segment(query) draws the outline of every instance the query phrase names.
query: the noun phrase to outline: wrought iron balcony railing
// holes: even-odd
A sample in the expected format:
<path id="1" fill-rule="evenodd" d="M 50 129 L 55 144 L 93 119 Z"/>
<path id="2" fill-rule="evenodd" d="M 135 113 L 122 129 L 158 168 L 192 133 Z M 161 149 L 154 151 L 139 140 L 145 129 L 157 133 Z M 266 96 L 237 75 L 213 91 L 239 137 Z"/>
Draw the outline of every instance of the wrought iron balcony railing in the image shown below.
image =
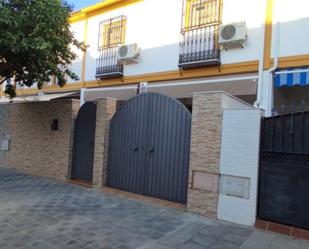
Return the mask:
<path id="1" fill-rule="evenodd" d="M 179 68 L 187 68 L 199 66 L 212 65 L 220 65 L 220 49 L 218 43 L 218 32 L 220 25 L 217 23 L 205 26 L 201 27 L 189 28 L 184 28 L 181 32 L 180 52 L 179 59 Z"/>
<path id="2" fill-rule="evenodd" d="M 123 65 L 119 62 L 117 58 L 118 48 L 119 45 L 124 44 L 125 40 L 126 26 L 127 17 L 123 16 L 119 16 L 106 20 L 105 20 L 100 23 L 99 34 L 98 54 L 97 61 L 96 73 L 96 77 L 102 79 L 102 78 L 119 77 L 123 76 Z"/>
<path id="3" fill-rule="evenodd" d="M 100 78 L 102 79 L 104 78 L 119 77 L 123 76 L 123 65 L 118 61 L 117 56 L 118 46 L 113 46 L 115 47 L 103 48 L 99 49 L 98 53 L 99 53 L 97 60 L 96 74 L 96 78 Z"/>

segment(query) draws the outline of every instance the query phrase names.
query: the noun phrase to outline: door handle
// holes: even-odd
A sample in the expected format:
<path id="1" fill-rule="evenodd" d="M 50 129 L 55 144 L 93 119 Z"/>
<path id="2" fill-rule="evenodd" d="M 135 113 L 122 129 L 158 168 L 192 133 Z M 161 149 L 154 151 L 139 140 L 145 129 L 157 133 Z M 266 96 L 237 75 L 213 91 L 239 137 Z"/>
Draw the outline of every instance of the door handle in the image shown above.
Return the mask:
<path id="1" fill-rule="evenodd" d="M 134 147 L 133 151 L 134 149 L 134 152 L 136 152 L 138 151 L 138 147 L 136 147 L 138 146 Z"/>
<path id="2" fill-rule="evenodd" d="M 92 146 L 94 145 L 94 142 L 92 142 L 88 143 Z"/>
<path id="3" fill-rule="evenodd" d="M 154 148 L 150 148 L 149 151 L 150 153 L 154 153 Z"/>

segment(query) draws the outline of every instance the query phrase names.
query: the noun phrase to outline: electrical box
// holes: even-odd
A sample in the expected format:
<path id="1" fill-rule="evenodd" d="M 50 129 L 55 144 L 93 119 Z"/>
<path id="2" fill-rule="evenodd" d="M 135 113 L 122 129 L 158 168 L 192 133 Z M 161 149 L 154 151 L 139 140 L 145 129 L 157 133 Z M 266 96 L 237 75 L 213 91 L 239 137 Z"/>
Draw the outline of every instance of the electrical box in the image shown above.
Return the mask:
<path id="1" fill-rule="evenodd" d="M 250 195 L 250 178 L 234 176 L 222 175 L 220 181 L 221 190 L 221 194 L 229 196 L 231 196 L 248 199 Z"/>
<path id="2" fill-rule="evenodd" d="M 9 151 L 10 140 L 8 139 L 3 139 L 2 142 L 2 151 Z"/>
<path id="3" fill-rule="evenodd" d="M 205 172 L 193 171 L 193 189 L 205 190 L 208 191 L 213 192 L 217 192 L 218 190 L 219 175 L 215 174 Z"/>

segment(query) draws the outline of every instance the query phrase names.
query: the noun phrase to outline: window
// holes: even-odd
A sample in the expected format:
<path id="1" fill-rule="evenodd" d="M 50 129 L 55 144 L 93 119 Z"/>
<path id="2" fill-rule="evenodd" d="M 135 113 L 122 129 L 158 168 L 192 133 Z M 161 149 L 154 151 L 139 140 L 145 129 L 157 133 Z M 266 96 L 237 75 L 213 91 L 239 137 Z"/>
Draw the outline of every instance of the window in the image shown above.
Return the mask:
<path id="1" fill-rule="evenodd" d="M 115 77 L 119 77 L 123 76 L 123 65 L 118 61 L 117 56 L 118 50 L 118 46 L 125 43 L 126 28 L 127 20 L 125 16 L 121 16 L 106 20 L 100 23 L 99 32 L 99 37 L 98 52 L 96 73 L 96 77 L 101 79 L 106 78 Z"/>
<path id="2" fill-rule="evenodd" d="M 180 47 L 179 64 L 179 68 L 187 68 L 210 65 L 220 65 L 220 51 L 218 43 L 218 33 L 221 23 L 222 0 L 184 0 L 183 19 L 182 23 Z"/>
<path id="3" fill-rule="evenodd" d="M 123 19 L 117 21 L 113 21 L 112 18 L 109 23 L 102 25 L 103 27 L 102 47 L 110 47 L 117 46 L 121 44 L 124 44 L 125 40 L 126 26 L 126 21 L 127 20 Z"/>
<path id="4" fill-rule="evenodd" d="M 221 1 L 217 0 L 187 0 L 186 3 L 186 14 L 185 12 L 186 20 L 186 28 L 190 28 L 202 26 L 207 25 L 221 21 L 220 20 L 221 10 Z"/>

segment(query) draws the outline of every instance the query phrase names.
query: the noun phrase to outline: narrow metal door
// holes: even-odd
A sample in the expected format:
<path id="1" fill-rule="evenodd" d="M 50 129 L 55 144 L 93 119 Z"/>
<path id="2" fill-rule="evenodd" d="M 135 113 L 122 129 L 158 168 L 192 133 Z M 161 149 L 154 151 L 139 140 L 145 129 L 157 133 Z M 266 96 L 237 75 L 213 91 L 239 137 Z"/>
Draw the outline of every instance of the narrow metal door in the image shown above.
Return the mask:
<path id="1" fill-rule="evenodd" d="M 96 118 L 96 104 L 92 102 L 86 102 L 80 109 L 78 113 L 77 117 L 75 121 L 74 138 L 73 150 L 72 167 L 71 178 L 88 182 L 92 182 L 93 165 L 94 149 L 95 134 Z"/>

